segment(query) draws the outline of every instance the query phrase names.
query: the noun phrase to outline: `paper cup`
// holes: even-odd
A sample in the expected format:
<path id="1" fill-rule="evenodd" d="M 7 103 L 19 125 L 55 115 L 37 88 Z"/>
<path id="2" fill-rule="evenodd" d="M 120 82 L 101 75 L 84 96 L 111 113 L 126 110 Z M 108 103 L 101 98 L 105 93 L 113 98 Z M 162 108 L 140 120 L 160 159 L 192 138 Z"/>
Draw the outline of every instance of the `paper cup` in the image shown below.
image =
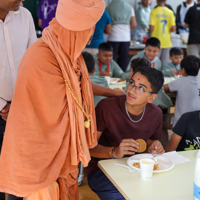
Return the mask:
<path id="1" fill-rule="evenodd" d="M 155 161 L 151 159 L 141 159 L 140 162 L 140 171 L 141 179 L 144 180 L 148 180 L 152 179 L 153 170 Z"/>

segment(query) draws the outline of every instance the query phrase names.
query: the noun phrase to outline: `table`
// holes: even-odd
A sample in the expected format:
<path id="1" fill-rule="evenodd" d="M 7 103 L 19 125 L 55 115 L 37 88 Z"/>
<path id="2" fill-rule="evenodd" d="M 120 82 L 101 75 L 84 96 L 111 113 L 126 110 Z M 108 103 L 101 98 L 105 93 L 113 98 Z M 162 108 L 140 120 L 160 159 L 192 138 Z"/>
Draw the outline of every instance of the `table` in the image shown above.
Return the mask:
<path id="1" fill-rule="evenodd" d="M 126 165 L 127 158 L 103 160 L 99 161 L 98 165 L 99 167 L 127 200 L 194 200 L 193 195 L 193 183 L 194 169 L 197 150 L 192 151 L 191 151 L 177 152 L 192 161 L 177 165 L 171 170 L 166 172 L 158 173 L 153 174 L 152 180 L 145 181 L 140 179 L 140 174 L 138 171 L 134 172 L 129 172 L 129 170 L 125 168 L 118 166 L 114 165 L 115 162 L 120 163 Z"/>
<path id="2" fill-rule="evenodd" d="M 145 44 L 135 44 L 131 42 L 129 49 L 129 56 L 134 56 L 135 55 L 140 51 L 144 50 L 145 46 Z"/>

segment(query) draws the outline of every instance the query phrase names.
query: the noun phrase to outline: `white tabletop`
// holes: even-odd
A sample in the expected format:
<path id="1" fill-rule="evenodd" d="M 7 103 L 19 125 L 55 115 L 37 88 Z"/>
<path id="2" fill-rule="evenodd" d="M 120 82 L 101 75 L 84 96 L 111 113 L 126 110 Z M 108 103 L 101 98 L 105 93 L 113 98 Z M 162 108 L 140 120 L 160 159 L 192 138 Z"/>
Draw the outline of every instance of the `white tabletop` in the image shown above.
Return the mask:
<path id="1" fill-rule="evenodd" d="M 126 199 L 131 200 L 194 200 L 193 195 L 193 181 L 195 160 L 197 152 L 196 149 L 192 151 L 188 151 L 180 152 L 178 153 L 189 159 L 192 161 L 180 164 L 179 164 L 169 171 L 160 173 L 154 173 L 152 180 L 145 181 L 140 179 L 140 175 L 139 171 L 131 172 L 127 169 L 119 166 L 114 165 L 115 162 L 127 165 L 126 164 L 127 158 L 119 159 L 112 159 L 99 161 L 99 167 L 122 194 Z"/>

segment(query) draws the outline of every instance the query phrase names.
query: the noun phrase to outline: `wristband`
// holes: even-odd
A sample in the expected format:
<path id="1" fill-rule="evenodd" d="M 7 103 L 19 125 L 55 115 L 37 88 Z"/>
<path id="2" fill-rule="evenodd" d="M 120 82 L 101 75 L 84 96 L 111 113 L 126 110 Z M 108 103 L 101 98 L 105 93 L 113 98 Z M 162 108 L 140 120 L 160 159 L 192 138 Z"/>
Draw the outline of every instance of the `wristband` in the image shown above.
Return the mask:
<path id="1" fill-rule="evenodd" d="M 115 148 L 114 146 L 111 150 L 110 156 L 113 160 L 114 159 L 113 152 L 114 154 Z"/>

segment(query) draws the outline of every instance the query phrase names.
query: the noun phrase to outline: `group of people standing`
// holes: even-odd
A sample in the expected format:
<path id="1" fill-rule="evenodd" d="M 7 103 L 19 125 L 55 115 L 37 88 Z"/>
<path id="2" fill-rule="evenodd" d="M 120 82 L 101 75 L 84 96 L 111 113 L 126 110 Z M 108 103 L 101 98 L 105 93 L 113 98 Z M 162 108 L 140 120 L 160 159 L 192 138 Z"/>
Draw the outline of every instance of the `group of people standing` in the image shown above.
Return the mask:
<path id="1" fill-rule="evenodd" d="M 200 56 L 198 47 L 199 41 L 196 35 L 198 35 L 200 30 L 198 24 L 198 5 L 192 0 L 188 0 L 182 3 L 178 6 L 175 14 L 171 6 L 167 4 L 167 0 L 158 0 L 155 8 L 153 10 L 151 7 L 151 0 L 142 0 L 139 2 L 135 11 L 131 5 L 125 1 L 119 0 L 115 0 L 117 1 L 112 1 L 107 5 L 105 13 L 100 21 L 96 24 L 95 36 L 92 41 L 92 44 L 87 46 L 87 48 L 92 48 L 93 50 L 92 53 L 97 53 L 94 49 L 97 49 L 100 43 L 101 43 L 105 40 L 112 45 L 113 49 L 113 58 L 119 65 L 123 71 L 126 71 L 127 66 L 128 62 L 128 56 L 130 44 L 131 39 L 138 40 L 144 43 L 149 36 L 155 37 L 159 39 L 161 43 L 161 50 L 158 57 L 159 57 L 164 65 L 169 61 L 168 57 L 170 48 L 172 47 L 171 32 L 175 32 L 180 33 L 186 31 L 190 33 L 188 44 L 188 55 L 193 55 Z M 107 37 L 103 36 L 104 32 L 108 34 Z M 108 32 L 106 28 L 111 26 Z M 189 9 L 195 5 L 196 7 Z M 186 12 L 190 9 L 190 12 Z M 97 24 L 100 23 L 101 25 Z"/>

